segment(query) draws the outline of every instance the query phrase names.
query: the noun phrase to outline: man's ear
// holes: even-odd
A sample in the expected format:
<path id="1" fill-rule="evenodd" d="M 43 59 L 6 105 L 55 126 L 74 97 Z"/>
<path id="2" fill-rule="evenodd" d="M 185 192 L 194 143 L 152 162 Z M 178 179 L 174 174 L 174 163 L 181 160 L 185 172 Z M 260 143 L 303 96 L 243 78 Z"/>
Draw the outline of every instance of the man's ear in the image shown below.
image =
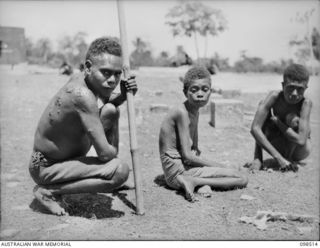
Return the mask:
<path id="1" fill-rule="evenodd" d="M 88 72 L 86 73 L 90 72 L 90 71 L 92 64 L 91 60 L 86 60 L 85 63 L 85 72 Z"/>

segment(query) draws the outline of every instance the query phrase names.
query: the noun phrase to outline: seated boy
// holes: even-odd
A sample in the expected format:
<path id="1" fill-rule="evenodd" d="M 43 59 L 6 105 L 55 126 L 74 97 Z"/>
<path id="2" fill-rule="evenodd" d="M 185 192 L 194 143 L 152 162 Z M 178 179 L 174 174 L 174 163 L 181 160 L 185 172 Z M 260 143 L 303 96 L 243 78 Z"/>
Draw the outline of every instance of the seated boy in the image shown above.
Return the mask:
<path id="1" fill-rule="evenodd" d="M 297 171 L 297 162 L 306 158 L 310 152 L 310 116 L 312 105 L 311 99 L 304 97 L 304 93 L 308 86 L 309 74 L 307 70 L 304 66 L 297 64 L 292 64 L 285 69 L 283 77 L 282 90 L 270 92 L 264 100 L 260 102 L 251 127 L 251 132 L 256 142 L 253 162 L 248 165 L 252 169 L 262 169 L 263 155 L 262 149 L 266 150 L 277 162 L 281 170 L 290 170 Z"/>
<path id="2" fill-rule="evenodd" d="M 197 66 L 192 68 L 187 72 L 183 81 L 184 85 L 183 91 L 187 99 L 185 102 L 170 110 L 168 114 L 162 122 L 159 139 L 159 143 L 160 157 L 166 181 L 169 187 L 176 189 L 183 189 L 187 200 L 194 202 L 196 199 L 193 193 L 196 186 L 208 186 L 219 189 L 228 189 L 247 186 L 248 180 L 245 174 L 235 169 L 226 168 L 214 162 L 205 160 L 198 157 L 200 153 L 198 146 L 198 129 L 199 109 L 207 104 L 211 93 L 211 77 L 206 68 Z"/>
<path id="3" fill-rule="evenodd" d="M 58 203 L 59 196 L 66 194 L 109 192 L 119 187 L 127 180 L 129 173 L 129 167 L 117 158 L 119 135 L 118 125 L 119 111 L 118 106 L 126 100 L 126 91 L 131 90 L 136 93 L 137 87 L 134 77 L 120 81 L 122 70 L 121 48 L 117 38 L 105 37 L 94 40 L 87 51 L 84 72 L 74 76 L 62 87 L 49 103 L 41 117 L 35 135 L 33 152 L 29 166 L 30 173 L 34 181 L 38 184 L 34 189 L 35 198 L 53 214 L 65 216 L 66 212 Z M 96 151 L 98 157 L 85 157 L 92 144 Z M 121 93 L 116 94 L 112 92 L 120 82 Z M 97 102 L 98 97 L 105 103 L 99 110 Z"/>

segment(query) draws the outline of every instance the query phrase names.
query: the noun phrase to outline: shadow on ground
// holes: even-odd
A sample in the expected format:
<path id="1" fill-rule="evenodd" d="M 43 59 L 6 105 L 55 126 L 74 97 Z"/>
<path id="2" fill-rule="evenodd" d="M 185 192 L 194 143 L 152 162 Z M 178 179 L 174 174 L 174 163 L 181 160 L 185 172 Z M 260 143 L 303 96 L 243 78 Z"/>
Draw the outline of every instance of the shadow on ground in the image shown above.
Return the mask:
<path id="1" fill-rule="evenodd" d="M 154 183 L 161 187 L 163 187 L 167 189 L 171 189 L 167 186 L 165 179 L 164 174 L 159 174 L 161 175 L 156 176 L 154 180 Z"/>
<path id="2" fill-rule="evenodd" d="M 124 216 L 124 212 L 112 209 L 112 204 L 113 198 L 102 194 L 76 194 L 74 195 L 67 195 L 63 196 L 61 203 L 70 216 L 75 216 L 82 217 L 90 219 L 118 218 Z M 47 214 L 51 213 L 43 207 L 35 198 L 30 204 L 30 208 L 36 212 Z M 124 194 L 122 194 L 122 198 L 126 199 Z"/>
<path id="3" fill-rule="evenodd" d="M 163 187 L 168 190 L 175 190 L 175 192 L 176 194 L 184 197 L 185 195 L 183 190 L 177 190 L 170 188 L 167 184 L 165 180 L 164 174 L 159 174 L 161 175 L 156 176 L 154 180 L 154 183 L 161 187 Z"/>
<path id="4" fill-rule="evenodd" d="M 275 171 L 281 171 L 281 169 L 279 165 L 276 161 L 275 159 L 267 159 L 263 161 L 263 167 L 262 169 L 266 170 L 271 169 Z M 284 172 L 290 171 L 297 172 L 299 170 L 299 166 L 304 166 L 307 164 L 303 161 L 299 161 L 301 162 L 295 162 L 291 163 L 288 169 L 284 171 L 281 172 Z"/>
<path id="5" fill-rule="evenodd" d="M 126 193 L 122 193 L 118 191 L 116 191 L 111 195 L 116 196 L 120 199 L 118 200 L 120 200 L 128 207 L 134 211 L 135 214 L 136 211 L 136 206 L 126 198 L 127 194 Z"/>
<path id="6" fill-rule="evenodd" d="M 266 169 L 264 170 L 271 169 L 277 171 L 281 170 L 280 169 L 279 165 L 276 161 L 276 160 L 271 158 L 269 159 L 265 159 L 263 162 L 263 164 L 262 169 Z"/>

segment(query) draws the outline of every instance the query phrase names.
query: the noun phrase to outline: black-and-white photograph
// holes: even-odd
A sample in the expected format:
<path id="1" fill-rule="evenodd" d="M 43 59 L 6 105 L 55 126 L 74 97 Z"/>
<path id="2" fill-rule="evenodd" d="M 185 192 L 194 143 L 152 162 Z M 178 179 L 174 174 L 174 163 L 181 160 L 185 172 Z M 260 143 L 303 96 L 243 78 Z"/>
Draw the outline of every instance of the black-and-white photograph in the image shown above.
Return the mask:
<path id="1" fill-rule="evenodd" d="M 70 246 L 65 241 L 299 241 L 301 246 L 316 246 L 319 239 L 320 57 L 320 0 L 282 0 L 278 1 L 230 0 L 157 0 L 153 1 L 139 0 L 59 0 L 38 1 L 20 0 L 0 0 L 0 134 L 1 210 L 0 241 L 56 241 L 41 246 Z"/>

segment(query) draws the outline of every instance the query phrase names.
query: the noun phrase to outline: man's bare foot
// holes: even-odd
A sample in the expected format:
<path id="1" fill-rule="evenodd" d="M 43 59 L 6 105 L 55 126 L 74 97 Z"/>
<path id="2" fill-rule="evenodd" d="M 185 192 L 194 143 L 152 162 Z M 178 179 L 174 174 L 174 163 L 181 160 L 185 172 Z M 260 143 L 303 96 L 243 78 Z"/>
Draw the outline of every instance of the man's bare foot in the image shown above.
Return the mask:
<path id="1" fill-rule="evenodd" d="M 244 168 L 246 165 L 246 164 L 242 166 L 240 165 L 234 165 L 230 166 L 230 169 L 235 169 L 233 170 L 241 171 L 243 166 Z"/>
<path id="2" fill-rule="evenodd" d="M 258 159 L 256 159 L 251 162 L 247 163 L 242 167 L 247 168 L 251 171 L 257 170 L 261 170 L 262 166 L 262 162 Z"/>
<path id="3" fill-rule="evenodd" d="M 210 186 L 206 185 L 205 185 L 201 187 L 197 190 L 197 192 L 198 194 L 206 198 L 210 198 L 211 197 L 213 192 Z"/>
<path id="4" fill-rule="evenodd" d="M 48 210 L 53 214 L 60 216 L 65 215 L 67 215 L 66 211 L 58 204 L 57 200 L 50 191 L 38 185 L 37 184 L 34 188 L 33 192 L 36 199 Z"/>
<path id="5" fill-rule="evenodd" d="M 180 186 L 184 189 L 185 193 L 185 197 L 188 201 L 193 202 L 199 201 L 198 200 L 193 193 L 194 191 L 195 186 L 188 180 L 186 180 L 184 176 L 179 175 L 178 177 L 177 175 L 177 179 L 180 184 Z"/>

